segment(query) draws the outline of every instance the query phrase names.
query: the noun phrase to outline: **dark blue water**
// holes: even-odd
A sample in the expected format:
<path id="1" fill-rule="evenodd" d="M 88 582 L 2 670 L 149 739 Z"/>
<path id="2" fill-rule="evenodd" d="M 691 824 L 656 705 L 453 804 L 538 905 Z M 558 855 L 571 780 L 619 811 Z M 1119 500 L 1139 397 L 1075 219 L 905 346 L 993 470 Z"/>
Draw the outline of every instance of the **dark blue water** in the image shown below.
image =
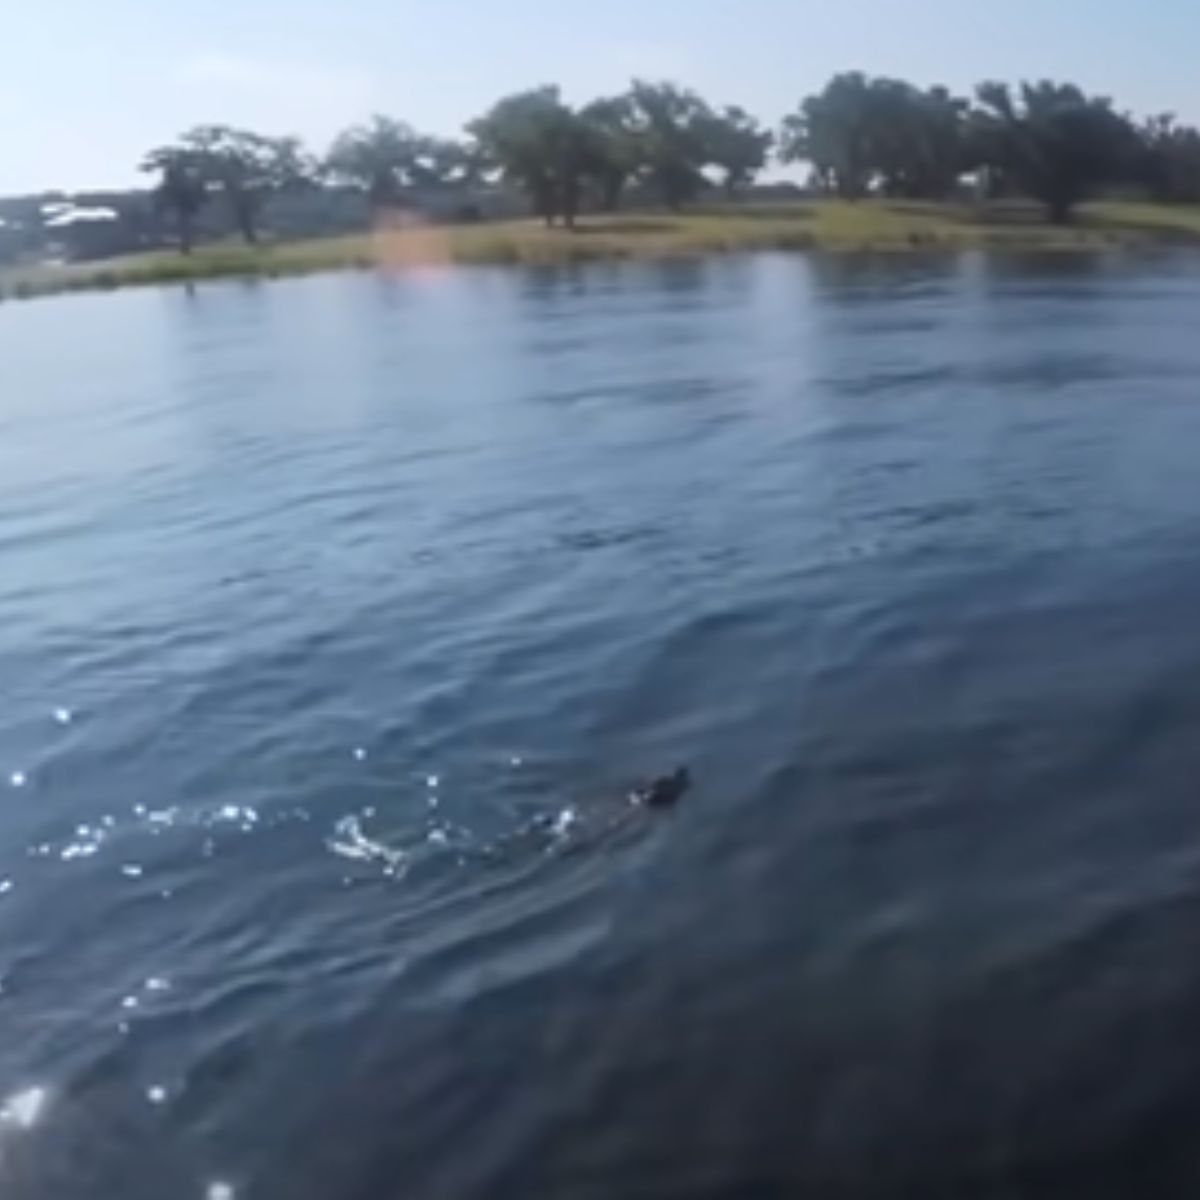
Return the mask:
<path id="1" fill-rule="evenodd" d="M 1200 280 L 1194 259 L 854 263 L 770 256 L 542 274 L 482 270 L 133 292 L 0 307 L 0 1190 L 8 1199 L 384 1200 L 389 1197 L 1193 1196 L 1200 1178 L 1200 340 Z M 697 785 L 675 812 L 640 812 L 624 799 L 640 778 L 688 763 Z"/>

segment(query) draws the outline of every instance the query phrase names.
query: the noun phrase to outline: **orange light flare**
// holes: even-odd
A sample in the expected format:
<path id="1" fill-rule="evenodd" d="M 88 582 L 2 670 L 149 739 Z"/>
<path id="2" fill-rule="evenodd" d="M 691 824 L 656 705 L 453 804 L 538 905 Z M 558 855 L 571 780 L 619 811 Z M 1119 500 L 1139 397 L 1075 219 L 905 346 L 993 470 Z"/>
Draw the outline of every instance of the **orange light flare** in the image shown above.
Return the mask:
<path id="1" fill-rule="evenodd" d="M 418 214 L 410 212 L 384 213 L 376 219 L 371 232 L 371 246 L 376 263 L 383 269 L 437 268 L 451 264 L 450 240 L 445 227 L 436 226 Z"/>

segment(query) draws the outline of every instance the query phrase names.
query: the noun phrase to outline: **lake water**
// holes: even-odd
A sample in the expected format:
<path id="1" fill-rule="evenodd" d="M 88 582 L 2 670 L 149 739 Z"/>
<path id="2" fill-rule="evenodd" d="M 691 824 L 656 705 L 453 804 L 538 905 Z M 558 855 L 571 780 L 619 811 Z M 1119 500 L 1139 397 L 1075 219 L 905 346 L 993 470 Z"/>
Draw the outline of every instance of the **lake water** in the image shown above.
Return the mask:
<path id="1" fill-rule="evenodd" d="M 390 1197 L 1194 1196 L 1200 1183 L 1200 452 L 1200 275 L 1195 258 L 857 262 L 773 255 L 540 273 L 466 269 L 75 297 L 0 307 L 0 1183 L 5 1200 L 385 1200 Z M 630 807 L 631 786 L 685 763 L 696 785 L 673 812 Z"/>

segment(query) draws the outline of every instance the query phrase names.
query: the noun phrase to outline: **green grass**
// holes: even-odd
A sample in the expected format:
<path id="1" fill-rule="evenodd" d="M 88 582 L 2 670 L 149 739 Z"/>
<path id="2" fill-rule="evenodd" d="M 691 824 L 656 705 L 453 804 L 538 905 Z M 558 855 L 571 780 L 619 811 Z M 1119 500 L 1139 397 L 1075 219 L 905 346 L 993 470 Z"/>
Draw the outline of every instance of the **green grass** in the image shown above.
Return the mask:
<path id="1" fill-rule="evenodd" d="M 1071 226 L 1047 225 L 1035 207 L 1023 203 L 984 206 L 874 201 L 854 203 L 823 201 L 784 206 L 727 206 L 701 208 L 679 215 L 644 213 L 584 219 L 576 232 L 544 229 L 536 222 L 516 221 L 456 227 L 428 227 L 280 243 L 256 248 L 229 241 L 205 246 L 189 257 L 165 250 L 84 264 L 0 270 L 0 297 L 20 298 L 61 292 L 233 277 L 270 277 L 340 269 L 404 268 L 455 263 L 548 265 L 628 258 L 662 258 L 769 249 L 880 253 L 956 251 L 967 249 L 1038 251 L 1090 251 L 1192 240 L 1200 242 L 1200 207 L 1172 207 L 1130 202 L 1105 202 L 1086 207 Z"/>

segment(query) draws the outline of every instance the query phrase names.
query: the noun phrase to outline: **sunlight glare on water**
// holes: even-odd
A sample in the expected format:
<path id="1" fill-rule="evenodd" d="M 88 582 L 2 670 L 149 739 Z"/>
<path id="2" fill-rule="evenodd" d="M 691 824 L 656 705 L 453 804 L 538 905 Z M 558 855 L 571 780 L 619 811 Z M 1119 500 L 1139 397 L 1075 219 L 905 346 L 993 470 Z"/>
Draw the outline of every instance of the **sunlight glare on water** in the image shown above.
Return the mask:
<path id="1" fill-rule="evenodd" d="M 31 1087 L 10 1097 L 0 1109 L 0 1123 L 9 1124 L 21 1130 L 30 1130 L 36 1125 L 43 1115 L 47 1107 L 49 1097 L 46 1089 L 42 1087 Z"/>
<path id="2" fill-rule="evenodd" d="M 1200 275 L 1185 256 L 848 260 L 765 255 L 543 271 L 452 269 L 78 296 L 0 307 L 0 1001 L 0 1194 L 28 1200 L 445 1196 L 458 1200 L 641 1195 L 998 1196 L 1061 1200 L 1064 1178 L 1090 1200 L 1163 1195 L 1171 1180 L 1200 1178 L 1190 1119 L 1200 1107 L 1200 873 L 1194 782 L 1200 772 L 1200 568 L 1196 567 Z M 686 765 L 696 785 L 671 812 L 627 803 L 648 781 Z"/>

